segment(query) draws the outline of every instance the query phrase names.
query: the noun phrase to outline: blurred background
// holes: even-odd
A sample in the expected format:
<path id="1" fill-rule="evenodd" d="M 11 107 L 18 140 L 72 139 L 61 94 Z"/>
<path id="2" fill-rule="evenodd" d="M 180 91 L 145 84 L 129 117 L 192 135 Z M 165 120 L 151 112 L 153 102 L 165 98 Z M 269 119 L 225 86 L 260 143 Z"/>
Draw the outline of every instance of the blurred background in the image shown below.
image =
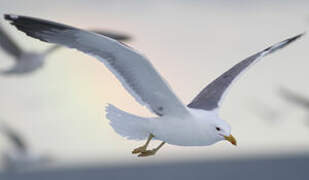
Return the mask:
<path id="1" fill-rule="evenodd" d="M 66 167 L 96 164 L 105 167 L 130 166 L 179 162 L 239 160 L 266 158 L 307 157 L 309 150 L 309 129 L 301 120 L 306 117 L 307 110 L 290 105 L 278 95 L 278 88 L 285 87 L 309 96 L 307 79 L 308 75 L 309 55 L 307 48 L 309 44 L 308 37 L 305 37 L 273 55 L 268 56 L 243 75 L 230 90 L 224 102 L 220 112 L 221 117 L 231 123 L 233 135 L 237 138 L 239 146 L 235 147 L 228 143 L 222 142 L 206 147 L 182 147 L 167 145 L 155 156 L 147 158 L 136 158 L 130 151 L 144 142 L 127 141 L 114 132 L 105 116 L 105 107 L 109 103 L 134 114 L 145 116 L 153 116 L 147 109 L 140 106 L 124 89 L 118 81 L 103 64 L 89 56 L 67 48 L 63 48 L 46 58 L 46 66 L 34 73 L 22 76 L 1 76 L 0 105 L 0 121 L 4 121 L 14 127 L 24 136 L 34 152 L 51 154 L 56 160 L 54 167 Z M 153 65 L 169 83 L 184 104 L 188 104 L 204 86 L 241 60 L 275 43 L 308 30 L 309 23 L 309 1 L 302 0 L 268 1 L 221 0 L 217 1 L 204 0 L 188 1 L 183 0 L 151 1 L 129 0 L 125 1 L 115 0 L 55 0 L 51 1 L 39 0 L 24 1 L 12 0 L 1 0 L 0 14 L 9 13 L 37 17 L 55 21 L 81 28 L 98 28 L 116 32 L 127 33 L 134 38 L 128 44 L 147 56 Z M 24 49 L 39 51 L 46 49 L 51 45 L 31 38 L 18 31 L 2 18 L 0 24 Z M 267 120 L 258 114 L 269 110 L 267 106 L 284 113 L 274 124 L 271 117 Z M 0 69 L 7 69 L 14 63 L 11 57 L 0 51 Z M 6 147 L 8 143 L 5 138 L 0 138 L 0 147 Z M 308 166 L 309 160 L 303 163 Z"/>

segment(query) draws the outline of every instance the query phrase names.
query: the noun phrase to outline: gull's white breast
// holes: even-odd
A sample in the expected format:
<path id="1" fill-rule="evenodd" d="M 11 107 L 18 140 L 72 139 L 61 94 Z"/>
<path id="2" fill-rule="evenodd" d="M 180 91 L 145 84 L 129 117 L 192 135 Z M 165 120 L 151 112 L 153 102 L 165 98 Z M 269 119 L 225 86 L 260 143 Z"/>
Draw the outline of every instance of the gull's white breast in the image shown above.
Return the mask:
<path id="1" fill-rule="evenodd" d="M 152 128 L 151 131 L 157 139 L 164 141 L 170 144 L 184 146 L 204 146 L 213 144 L 221 140 L 214 134 L 212 134 L 210 122 L 217 118 L 218 118 L 216 111 L 210 111 L 200 110 L 188 108 L 190 112 L 186 117 L 181 118 L 169 116 L 165 116 L 157 118 L 152 119 L 150 123 Z"/>

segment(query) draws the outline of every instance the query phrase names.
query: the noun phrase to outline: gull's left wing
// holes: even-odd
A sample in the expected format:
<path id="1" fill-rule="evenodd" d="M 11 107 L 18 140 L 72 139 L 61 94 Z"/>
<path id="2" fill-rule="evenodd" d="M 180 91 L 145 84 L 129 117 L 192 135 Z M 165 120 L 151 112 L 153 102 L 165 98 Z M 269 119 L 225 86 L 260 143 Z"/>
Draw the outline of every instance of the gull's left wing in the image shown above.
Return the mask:
<path id="1" fill-rule="evenodd" d="M 5 19 L 11 21 L 11 24 L 17 27 L 17 29 L 24 32 L 28 35 L 46 42 L 54 43 L 77 49 L 78 50 L 93 56 L 105 64 L 110 71 L 116 76 L 123 86 L 141 105 L 145 105 L 153 112 L 160 116 L 168 115 L 175 116 L 181 116 L 189 114 L 187 107 L 181 103 L 181 102 L 168 86 L 164 80 L 145 57 L 135 51 L 131 48 L 113 39 L 92 32 L 79 29 L 66 25 L 31 17 L 11 15 L 5 15 Z"/>
<path id="2" fill-rule="evenodd" d="M 213 81 L 202 90 L 193 100 L 188 106 L 188 107 L 192 108 L 208 110 L 213 110 L 218 108 L 227 90 L 237 77 L 243 72 L 251 65 L 257 62 L 263 57 L 276 51 L 277 50 L 282 48 L 286 46 L 302 36 L 304 34 L 301 34 L 285 40 L 265 49 L 264 50 L 253 55 L 245 59 L 239 63 L 235 65 L 230 69 Z"/>

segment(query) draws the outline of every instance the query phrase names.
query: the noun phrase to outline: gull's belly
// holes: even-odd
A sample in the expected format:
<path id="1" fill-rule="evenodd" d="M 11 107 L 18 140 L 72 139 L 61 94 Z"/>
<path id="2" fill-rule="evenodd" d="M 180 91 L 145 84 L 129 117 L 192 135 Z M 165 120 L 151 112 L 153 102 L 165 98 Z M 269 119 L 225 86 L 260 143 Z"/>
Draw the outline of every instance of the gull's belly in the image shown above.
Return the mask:
<path id="1" fill-rule="evenodd" d="M 203 131 L 203 128 L 200 128 L 197 123 L 195 125 L 194 121 L 188 120 L 166 119 L 155 119 L 154 125 L 153 127 L 152 134 L 158 139 L 166 142 L 169 144 L 177 145 L 182 146 L 205 146 L 210 145 L 216 142 L 216 140 L 211 137 L 208 133 Z"/>

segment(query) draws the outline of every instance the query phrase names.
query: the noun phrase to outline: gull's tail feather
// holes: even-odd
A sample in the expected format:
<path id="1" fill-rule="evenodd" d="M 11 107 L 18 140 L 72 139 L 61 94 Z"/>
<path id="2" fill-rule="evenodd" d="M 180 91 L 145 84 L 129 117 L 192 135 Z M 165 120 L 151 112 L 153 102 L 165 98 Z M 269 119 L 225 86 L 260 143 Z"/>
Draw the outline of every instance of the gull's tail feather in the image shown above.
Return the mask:
<path id="1" fill-rule="evenodd" d="M 120 135 L 128 139 L 141 140 L 146 139 L 150 132 L 148 126 L 149 128 L 149 120 L 151 119 L 136 116 L 123 111 L 114 106 L 110 104 L 106 107 L 106 118 L 110 120 L 110 124 L 114 130 L 116 132 Z"/>

